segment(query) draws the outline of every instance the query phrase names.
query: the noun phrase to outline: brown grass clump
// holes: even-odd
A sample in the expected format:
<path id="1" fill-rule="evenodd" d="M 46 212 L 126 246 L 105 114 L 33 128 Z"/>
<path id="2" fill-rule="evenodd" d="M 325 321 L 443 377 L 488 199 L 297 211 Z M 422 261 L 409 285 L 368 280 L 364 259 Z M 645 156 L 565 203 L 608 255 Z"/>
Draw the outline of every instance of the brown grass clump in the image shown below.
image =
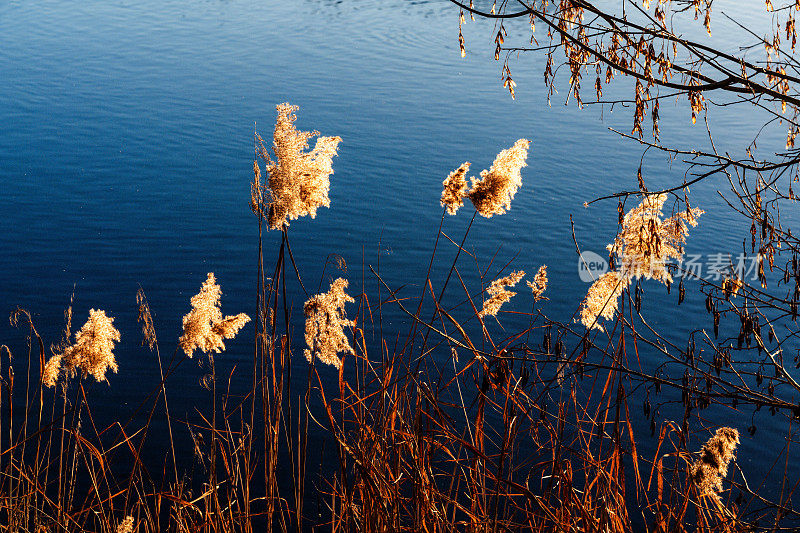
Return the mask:
<path id="1" fill-rule="evenodd" d="M 598 320 L 600 316 L 606 319 L 612 319 L 618 307 L 618 299 L 624 289 L 631 280 L 617 271 L 611 271 L 604 274 L 592 284 L 582 305 L 581 316 L 582 323 L 588 328 L 604 329 Z"/>
<path id="2" fill-rule="evenodd" d="M 98 382 L 107 381 L 106 373 L 109 369 L 116 373 L 118 369 L 113 352 L 115 342 L 120 341 L 120 333 L 112 324 L 114 319 L 107 316 L 104 310 L 90 309 L 89 318 L 82 328 L 75 335 L 75 342 L 65 347 L 61 353 L 56 353 L 47 362 L 42 372 L 43 384 L 51 388 L 57 383 L 62 371 L 71 376 L 78 370 L 82 371 L 84 375 L 92 375 Z"/>
<path id="3" fill-rule="evenodd" d="M 356 301 L 344 292 L 348 285 L 347 279 L 339 278 L 332 283 L 328 292 L 317 295 L 308 300 L 304 306 L 304 313 L 306 318 L 305 337 L 308 348 L 304 350 L 304 354 L 308 361 L 312 363 L 314 355 L 325 364 L 329 364 L 339 369 L 343 363 L 337 354 L 341 352 L 355 354 L 342 328 L 354 325 L 353 321 L 347 319 L 345 312 L 345 303 Z"/>
<path id="4" fill-rule="evenodd" d="M 690 467 L 690 475 L 692 480 L 696 485 L 700 494 L 716 496 L 722 489 L 722 480 L 727 474 L 728 465 L 733 458 L 736 447 L 740 441 L 738 431 L 729 427 L 722 427 L 705 443 L 700 452 L 701 458 Z"/>
<path id="5" fill-rule="evenodd" d="M 308 140 L 320 133 L 315 131 L 309 132 L 298 131 L 294 125 L 296 117 L 293 113 L 300 108 L 287 103 L 283 103 L 276 106 L 278 114 L 273 136 L 275 161 L 263 150 L 261 155 L 267 163 L 266 168 L 269 175 L 268 184 L 271 195 L 271 202 L 269 206 L 268 222 L 271 229 L 277 229 L 291 221 L 307 214 L 314 219 L 318 206 L 330 207 L 328 194 L 330 186 L 329 177 L 333 172 L 332 165 L 332 157 L 336 155 L 340 137 L 319 137 L 312 151 L 306 152 L 309 146 Z M 259 178 L 256 170 L 256 177 L 254 183 Z"/>
<path id="6" fill-rule="evenodd" d="M 534 301 L 537 301 L 546 297 L 542 296 L 547 287 L 548 282 L 547 273 L 547 265 L 542 265 L 535 276 L 533 282 L 530 281 L 526 282 L 528 287 L 532 290 Z"/>
<path id="7" fill-rule="evenodd" d="M 479 180 L 472 178 L 472 186 L 468 196 L 479 213 L 484 217 L 488 218 L 495 214 L 504 214 L 510 207 L 510 203 L 522 183 L 520 172 L 526 161 L 530 141 L 520 138 L 513 146 L 500 152 L 489 169 L 481 171 Z"/>
<path id="8" fill-rule="evenodd" d="M 491 316 L 495 316 L 503 304 L 511 299 L 516 293 L 507 290 L 506 287 L 514 287 L 525 275 L 525 271 L 516 271 L 503 278 L 494 280 L 486 290 L 492 296 L 484 302 L 482 309 L 479 313 L 479 317 Z"/>
<path id="9" fill-rule="evenodd" d="M 455 215 L 457 211 L 463 204 L 463 200 L 466 196 L 468 187 L 465 177 L 470 166 L 470 162 L 465 162 L 460 167 L 449 174 L 447 178 L 443 181 L 443 191 L 441 197 L 441 205 L 447 207 L 447 212 L 451 215 Z"/>
<path id="10" fill-rule="evenodd" d="M 189 357 L 192 357 L 194 350 L 199 349 L 205 353 L 213 351 L 218 353 L 226 349 L 222 339 L 232 339 L 238 332 L 250 319 L 244 312 L 234 316 L 227 316 L 223 318 L 220 308 L 221 289 L 217 283 L 213 273 L 208 273 L 207 279 L 203 284 L 199 293 L 191 298 L 192 310 L 183 317 L 183 334 L 179 340 L 179 345 Z"/>

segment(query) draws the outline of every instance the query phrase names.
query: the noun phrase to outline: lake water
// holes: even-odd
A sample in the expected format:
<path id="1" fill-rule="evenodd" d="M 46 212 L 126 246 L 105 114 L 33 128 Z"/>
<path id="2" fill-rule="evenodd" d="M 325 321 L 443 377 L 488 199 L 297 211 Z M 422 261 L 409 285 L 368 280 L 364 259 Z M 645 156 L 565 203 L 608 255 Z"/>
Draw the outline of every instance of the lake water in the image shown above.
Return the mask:
<path id="1" fill-rule="evenodd" d="M 408 285 L 410 295 L 418 295 L 442 212 L 439 202 L 442 179 L 464 161 L 471 161 L 473 174 L 490 165 L 495 155 L 521 137 L 533 140 L 521 187 L 508 214 L 475 222 L 468 244 L 484 269 L 495 252 L 498 266 L 516 256 L 513 266 L 532 273 L 542 264 L 548 265 L 550 299 L 542 308 L 552 317 L 569 323 L 589 286 L 580 280 L 570 217 L 581 247 L 602 254 L 617 230 L 615 200 L 582 206 L 599 196 L 635 187 L 642 148 L 607 131 L 608 126 L 631 131 L 631 107 L 563 106 L 566 94 L 554 95 L 549 107 L 542 81 L 542 56 L 524 55 L 510 62 L 518 93 L 513 101 L 500 83 L 500 63 L 493 61 L 492 22 L 466 23 L 467 57 L 462 60 L 458 47 L 458 13 L 448 2 L 358 1 L 77 1 L 5 1 L 0 8 L 0 184 L 0 249 L 0 313 L 9 313 L 18 305 L 30 310 L 45 342 L 56 342 L 63 327 L 63 313 L 74 290 L 75 327 L 83 324 L 90 308 L 106 309 L 123 335 L 116 352 L 121 372 L 92 392 L 111 409 L 126 412 L 156 381 L 157 369 L 150 353 L 141 348 L 134 296 L 140 284 L 148 294 L 162 351 L 170 354 L 180 333 L 180 320 L 207 273 L 214 271 L 223 289 L 223 313 L 253 312 L 256 259 L 256 222 L 248 207 L 255 127 L 268 139 L 275 119 L 275 104 L 286 101 L 299 105 L 297 127 L 343 138 L 331 181 L 331 208 L 291 224 L 292 247 L 307 286 L 316 288 L 329 253 L 341 254 L 347 262 L 351 286 L 361 287 L 362 265 L 378 265 L 390 286 Z M 686 252 L 738 254 L 748 226 L 733 218 L 715 192 L 726 184 L 717 180 L 692 187 L 692 204 L 707 210 L 690 236 Z M 645 284 L 644 313 L 656 328 L 667 327 L 677 340 L 693 327 L 712 327 L 699 291 L 691 288 L 683 306 L 656 283 Z M 707 138 L 700 123 L 693 129 L 683 98 L 674 111 L 662 104 L 662 138 L 691 146 Z M 754 129 L 739 111 L 718 111 L 711 117 L 724 145 L 741 146 Z M 172 386 L 181 388 L 174 409 L 188 414 L 206 394 L 197 382 L 205 370 L 186 364 Z M 643 171 L 650 189 L 682 180 L 686 166 L 649 153 Z M 249 360 L 252 349 L 247 336 L 233 342 L 218 360 L 229 367 Z M 24 335 L 2 320 L 0 339 L 18 355 L 24 354 Z M 444 232 L 458 239 L 472 215 L 466 210 L 444 221 Z M 744 438 L 739 462 L 746 468 L 757 468 L 757 444 Z M 767 132 L 760 145 L 782 148 L 785 131 Z M 274 262 L 279 235 L 272 231 L 266 238 L 266 263 Z M 289 286 L 292 300 L 300 305 L 306 297 L 297 286 Z M 367 275 L 365 289 L 375 294 L 378 283 Z M 529 311 L 529 300 L 507 307 Z"/>

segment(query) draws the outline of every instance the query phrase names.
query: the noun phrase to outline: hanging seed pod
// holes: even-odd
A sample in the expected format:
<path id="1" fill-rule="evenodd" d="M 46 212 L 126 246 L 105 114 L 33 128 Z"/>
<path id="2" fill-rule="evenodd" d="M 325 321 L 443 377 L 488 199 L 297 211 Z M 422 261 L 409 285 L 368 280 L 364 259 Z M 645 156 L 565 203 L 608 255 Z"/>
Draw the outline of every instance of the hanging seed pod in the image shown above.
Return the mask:
<path id="1" fill-rule="evenodd" d="M 719 334 L 720 313 L 715 310 L 713 316 L 714 328 L 714 332 L 715 338 L 718 338 Z"/>
<path id="2" fill-rule="evenodd" d="M 706 376 L 706 384 L 705 382 L 707 392 L 711 392 L 711 391 L 713 387 L 713 380 L 710 376 Z"/>
<path id="3" fill-rule="evenodd" d="M 680 279 L 678 290 L 679 295 L 678 298 L 678 305 L 679 305 L 683 302 L 685 295 L 684 281 L 683 278 Z"/>
<path id="4" fill-rule="evenodd" d="M 551 331 L 549 327 L 548 327 L 545 332 L 543 340 L 543 352 L 547 354 L 551 353 Z"/>
<path id="5" fill-rule="evenodd" d="M 655 416 L 650 419 L 651 421 L 650 425 L 651 437 L 654 436 L 656 428 L 655 417 Z"/>
<path id="6" fill-rule="evenodd" d="M 480 389 L 482 394 L 484 394 L 489 390 L 490 386 L 489 378 L 486 371 L 485 373 L 484 371 L 482 381 Z"/>
<path id="7" fill-rule="evenodd" d="M 710 313 L 713 311 L 713 299 L 710 293 L 708 295 L 705 301 L 705 304 L 707 312 Z"/>
<path id="8" fill-rule="evenodd" d="M 756 381 L 759 386 L 762 385 L 763 381 L 763 375 L 760 369 L 756 374 Z"/>
<path id="9" fill-rule="evenodd" d="M 688 388 L 689 384 L 688 373 L 688 369 L 684 374 L 682 380 L 682 401 L 683 405 L 688 406 L 689 402 L 689 393 Z"/>
<path id="10" fill-rule="evenodd" d="M 768 330 L 768 340 L 769 342 L 773 342 L 775 338 L 774 333 L 772 327 L 769 327 Z"/>
<path id="11" fill-rule="evenodd" d="M 655 383 L 655 390 L 657 394 L 660 394 L 661 390 L 661 383 L 660 379 L 656 378 Z"/>
<path id="12" fill-rule="evenodd" d="M 768 384 L 768 392 L 770 396 L 773 396 L 774 394 L 774 384 L 772 380 L 770 380 Z"/>
<path id="13" fill-rule="evenodd" d="M 744 343 L 744 334 L 741 330 L 737 338 L 737 348 L 740 349 L 741 349 Z"/>
<path id="14" fill-rule="evenodd" d="M 646 397 L 643 404 L 643 408 L 644 416 L 647 418 L 649 418 L 651 410 L 651 405 L 649 400 L 649 396 L 647 397 Z"/>
<path id="15" fill-rule="evenodd" d="M 529 371 L 526 365 L 522 366 L 521 375 L 520 387 L 523 388 L 527 385 L 529 378 Z"/>
<path id="16" fill-rule="evenodd" d="M 736 409 L 738 406 L 738 398 L 734 397 L 731 402 L 732 408 Z"/>
<path id="17" fill-rule="evenodd" d="M 778 411 L 778 409 L 774 406 L 770 406 L 770 412 L 773 417 Z"/>
<path id="18" fill-rule="evenodd" d="M 493 376 L 493 380 L 496 385 L 500 385 L 504 384 L 507 374 L 507 367 L 504 360 L 499 360 L 496 365 L 496 369 Z"/>
<path id="19" fill-rule="evenodd" d="M 642 292 L 640 284 L 637 283 L 634 294 L 634 307 L 638 314 L 639 311 L 640 313 L 642 300 L 641 295 Z"/>
<path id="20" fill-rule="evenodd" d="M 670 294 L 671 292 L 671 285 L 673 283 L 669 280 L 666 281 L 666 286 L 667 294 Z"/>
<path id="21" fill-rule="evenodd" d="M 558 359 L 561 359 L 564 354 L 565 351 L 563 342 L 560 340 L 556 343 L 555 348 L 555 354 Z"/>
<path id="22" fill-rule="evenodd" d="M 755 435 L 757 429 L 755 425 L 752 425 L 748 427 L 748 431 L 751 436 Z"/>

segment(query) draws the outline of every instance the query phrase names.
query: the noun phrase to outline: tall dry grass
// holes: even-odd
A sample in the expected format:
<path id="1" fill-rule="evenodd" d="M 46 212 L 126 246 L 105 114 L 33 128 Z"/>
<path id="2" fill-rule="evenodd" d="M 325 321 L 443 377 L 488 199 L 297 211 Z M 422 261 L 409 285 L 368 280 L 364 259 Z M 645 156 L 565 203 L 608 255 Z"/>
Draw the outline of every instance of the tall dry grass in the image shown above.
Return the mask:
<path id="1" fill-rule="evenodd" d="M 19 308 L 11 317 L 30 342 L 23 357 L 0 346 L 0 531 L 62 532 L 392 531 L 742 531 L 795 523 L 791 471 L 780 475 L 788 488 L 774 501 L 746 480 L 733 459 L 739 435 L 734 428 L 718 429 L 702 448 L 715 424 L 692 413 L 730 399 L 787 409 L 782 399 L 730 381 L 701 390 L 696 381 L 714 369 L 693 355 L 672 363 L 686 370 L 683 381 L 639 365 L 639 350 L 653 347 L 630 280 L 638 274 L 623 270 L 613 288 L 587 305 L 593 321 L 585 326 L 552 321 L 542 312 L 545 290 L 556 299 L 557 288 L 547 288 L 546 266 L 528 283 L 533 293 L 507 291 L 525 275 L 484 263 L 474 287 L 461 261 L 472 223 L 458 243 L 443 232 L 444 218 L 470 197 L 478 215 L 504 214 L 519 186 L 529 143 L 522 139 L 500 156 L 467 193 L 464 165 L 444 182 L 442 222 L 433 237 L 430 264 L 418 295 L 399 290 L 376 269 L 365 264 L 361 275 L 374 277 L 381 289 L 373 296 L 336 278 L 328 293 L 308 294 L 302 277 L 303 263 L 294 260 L 286 221 L 325 206 L 337 136 L 305 153 L 312 135 L 294 130 L 294 106 L 279 105 L 273 157 L 256 134 L 251 204 L 258 226 L 251 363 L 245 390 L 231 390 L 232 376 L 218 376 L 215 358 L 226 346 L 243 351 L 246 314 L 223 317 L 220 306 L 221 287 L 210 273 L 183 320 L 183 336 L 170 342 L 172 357 L 162 361 L 156 324 L 143 290 L 136 295 L 144 346 L 155 353 L 161 382 L 138 400 L 137 416 L 98 427 L 84 378 L 116 368 L 111 349 L 120 339 L 107 316 L 98 310 L 70 344 L 72 310 L 68 311 L 64 339 L 50 351 L 64 370 L 56 372 L 31 314 Z M 210 399 L 195 421 L 176 418 L 169 410 L 170 379 L 200 349 L 211 372 L 203 381 Z M 653 259 L 679 253 L 686 227 L 660 222 L 661 202 L 644 227 L 631 214 L 622 225 L 620 255 L 636 247 L 635 236 L 647 233 Z M 305 339 L 293 338 L 302 314 L 290 308 L 289 290 L 306 290 Z M 530 312 L 508 311 L 528 324 L 518 331 L 501 328 L 508 314 L 500 307 L 512 298 L 530 307 Z M 282 234 L 277 251 L 263 250 L 263 232 L 273 227 Z M 390 330 L 382 318 L 389 305 L 408 319 Z M 147 462 L 144 449 L 163 446 L 164 463 Z M 681 420 L 658 416 L 671 405 L 684 412 Z M 168 428 L 168 439 L 151 431 L 157 421 Z M 672 249 L 652 237 L 670 231 Z M 599 315 L 607 320 L 602 334 L 592 329 Z M 644 395 L 644 421 L 634 406 Z M 82 360 L 99 361 L 100 367 L 83 368 Z M 299 190 L 287 181 L 303 175 Z M 260 165 L 265 164 L 269 179 L 263 184 Z M 15 380 L 14 367 L 26 370 Z"/>

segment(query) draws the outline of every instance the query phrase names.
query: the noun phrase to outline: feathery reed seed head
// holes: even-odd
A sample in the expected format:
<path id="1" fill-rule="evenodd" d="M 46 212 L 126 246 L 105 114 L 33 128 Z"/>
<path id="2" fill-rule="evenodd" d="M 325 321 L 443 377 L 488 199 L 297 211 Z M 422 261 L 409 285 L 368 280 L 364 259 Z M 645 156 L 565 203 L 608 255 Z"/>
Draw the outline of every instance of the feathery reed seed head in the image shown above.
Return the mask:
<path id="1" fill-rule="evenodd" d="M 619 297 L 630 282 L 629 278 L 616 271 L 610 271 L 599 277 L 590 287 L 582 304 L 581 315 L 581 321 L 588 328 L 596 328 L 602 330 L 603 326 L 599 322 L 599 318 L 612 319 L 617 309 Z"/>
<path id="2" fill-rule="evenodd" d="M 622 219 L 622 226 L 613 243 L 607 249 L 618 257 L 619 270 L 606 273 L 592 284 L 582 305 L 581 320 L 585 326 L 603 329 L 598 318 L 612 319 L 617 309 L 619 296 L 632 280 L 643 277 L 657 280 L 665 284 L 672 283 L 672 277 L 666 267 L 668 259 L 681 260 L 684 252 L 683 248 L 688 234 L 688 226 L 697 226 L 697 218 L 705 212 L 697 208 L 690 208 L 662 221 L 662 208 L 667 198 L 667 194 L 645 194 L 639 205 L 626 213 Z"/>
<path id="3" fill-rule="evenodd" d="M 183 334 L 179 339 L 179 345 L 189 357 L 192 357 L 194 350 L 198 349 L 205 353 L 213 351 L 218 353 L 225 350 L 223 339 L 232 339 L 238 332 L 250 319 L 245 313 L 223 317 L 220 307 L 221 288 L 217 283 L 213 273 L 208 273 L 207 280 L 202 284 L 200 292 L 191 298 L 192 310 L 183 317 Z"/>
<path id="4" fill-rule="evenodd" d="M 495 316 L 503 304 L 511 299 L 516 293 L 507 290 L 507 287 L 514 287 L 525 275 L 525 271 L 516 271 L 503 278 L 494 280 L 486 290 L 491 297 L 484 302 L 482 309 L 479 313 L 479 317 L 491 316 Z"/>
<path id="5" fill-rule="evenodd" d="M 62 363 L 62 355 L 56 354 L 51 357 L 46 363 L 42 373 L 42 379 L 43 385 L 50 387 L 54 387 L 58 380 L 60 374 Z"/>
<path id="6" fill-rule="evenodd" d="M 547 273 L 547 265 L 542 265 L 537 272 L 532 283 L 531 281 L 525 282 L 532 291 L 535 302 L 544 298 L 543 294 L 547 287 L 548 282 Z"/>
<path id="7" fill-rule="evenodd" d="M 108 370 L 116 373 L 118 369 L 113 352 L 115 342 L 120 341 L 120 333 L 113 325 L 113 318 L 107 316 L 104 310 L 90 309 L 88 320 L 76 334 L 74 343 L 65 347 L 61 353 L 54 354 L 47 362 L 42 372 L 43 384 L 49 387 L 54 386 L 57 382 L 62 370 L 70 375 L 79 370 L 85 375 L 92 375 L 98 382 L 107 381 L 106 374 Z"/>
<path id="8" fill-rule="evenodd" d="M 717 497 L 722 488 L 722 480 L 727 474 L 728 465 L 733 458 L 736 447 L 740 441 L 738 431 L 734 428 L 722 427 L 705 443 L 700 452 L 701 456 L 690 468 L 690 475 L 692 480 L 696 485 L 700 493 Z"/>
<path id="9" fill-rule="evenodd" d="M 526 160 L 530 141 L 520 138 L 512 147 L 501 151 L 496 158 L 489 170 L 483 170 L 480 174 L 480 179 L 472 178 L 472 186 L 468 195 L 478 212 L 483 216 L 488 218 L 495 214 L 504 214 L 510 207 L 510 203 L 521 184 L 521 168 L 526 165 Z"/>
<path id="10" fill-rule="evenodd" d="M 138 307 L 138 313 L 137 320 L 142 327 L 143 337 L 142 346 L 147 345 L 152 351 L 157 343 L 157 340 L 152 317 L 152 316 L 147 299 L 141 286 L 136 293 L 136 300 Z"/>
<path id="11" fill-rule="evenodd" d="M 336 154 L 341 137 L 318 137 L 314 149 L 306 153 L 309 146 L 308 140 L 320 133 L 298 131 L 294 125 L 296 118 L 294 114 L 299 108 L 284 102 L 276 106 L 278 114 L 274 131 L 273 142 L 275 161 L 264 151 L 262 157 L 266 156 L 266 169 L 269 175 L 268 184 L 271 196 L 271 202 L 269 206 L 268 222 L 271 229 L 279 229 L 290 221 L 306 215 L 315 217 L 317 208 L 321 206 L 330 207 L 328 194 L 330 186 L 329 177 L 333 172 L 332 159 Z M 254 183 L 259 183 L 260 173 L 254 164 Z"/>
<path id="12" fill-rule="evenodd" d="M 338 278 L 332 283 L 328 292 L 317 295 L 308 300 L 304 306 L 304 313 L 306 318 L 305 331 L 305 338 L 308 348 L 304 350 L 304 354 L 308 361 L 312 362 L 314 356 L 324 363 L 340 369 L 343 361 L 336 355 L 340 352 L 355 354 L 342 328 L 349 326 L 354 326 L 354 322 L 346 318 L 345 309 L 345 303 L 355 301 L 352 297 L 345 293 L 348 283 L 344 278 Z"/>
<path id="13" fill-rule="evenodd" d="M 670 259 L 680 260 L 683 256 L 683 249 L 688 233 L 688 226 L 696 226 L 698 217 L 705 212 L 697 208 L 691 208 L 684 212 L 680 212 L 662 221 L 662 208 L 667 198 L 666 194 L 652 194 L 644 196 L 640 204 L 626 214 L 623 219 L 622 227 L 613 244 L 608 249 L 620 257 L 620 270 L 631 278 L 652 278 L 666 284 L 672 282 L 672 277 L 666 269 L 666 261 Z"/>
<path id="14" fill-rule="evenodd" d="M 126 516 L 124 520 L 119 524 L 116 530 L 116 533 L 131 533 L 133 530 L 134 520 L 132 516 Z"/>
<path id="15" fill-rule="evenodd" d="M 447 212 L 451 215 L 455 215 L 457 211 L 463 204 L 463 200 L 466 196 L 468 187 L 465 177 L 470 166 L 470 162 L 465 162 L 460 167 L 449 174 L 447 178 L 443 181 L 443 190 L 440 202 L 442 206 L 446 206 Z"/>

